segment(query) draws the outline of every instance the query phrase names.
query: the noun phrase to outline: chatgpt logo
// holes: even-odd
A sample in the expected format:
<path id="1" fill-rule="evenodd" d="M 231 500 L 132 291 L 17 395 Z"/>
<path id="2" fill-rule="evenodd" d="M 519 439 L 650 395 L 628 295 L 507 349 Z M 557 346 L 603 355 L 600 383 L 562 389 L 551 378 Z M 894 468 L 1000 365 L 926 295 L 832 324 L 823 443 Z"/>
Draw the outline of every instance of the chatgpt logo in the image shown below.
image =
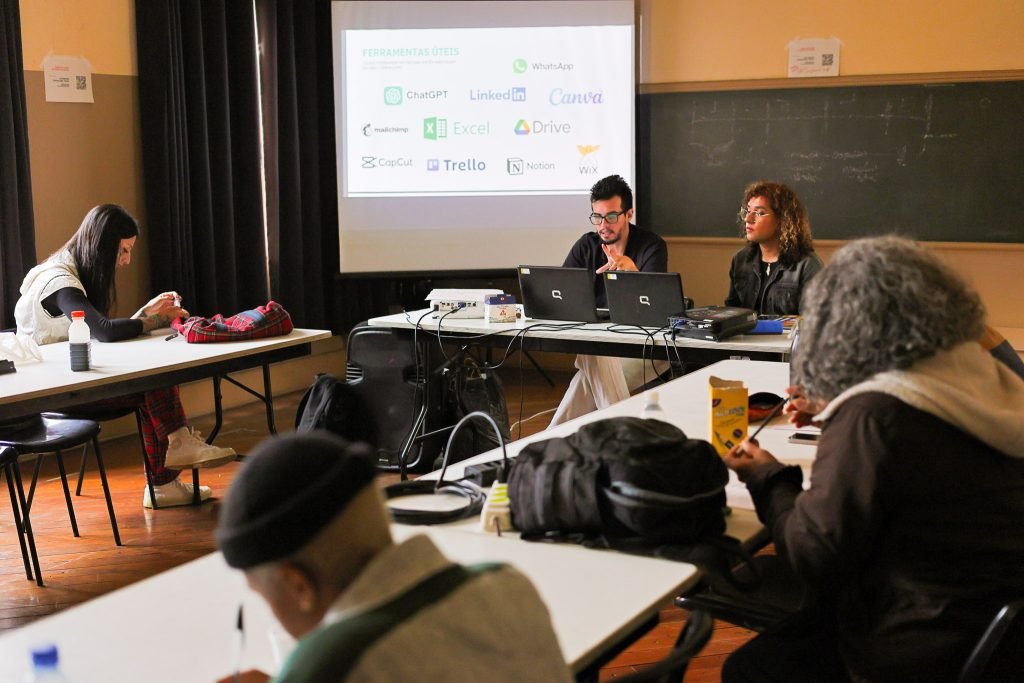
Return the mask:
<path id="1" fill-rule="evenodd" d="M 518 74 L 526 73 L 528 66 L 527 60 L 522 58 L 518 58 L 513 60 L 512 67 L 513 73 Z"/>
<path id="2" fill-rule="evenodd" d="M 428 140 L 437 140 L 447 137 L 447 126 L 448 122 L 446 118 L 431 117 L 423 119 L 423 137 Z"/>
<path id="3" fill-rule="evenodd" d="M 391 106 L 400 105 L 403 100 L 403 89 L 399 86 L 390 86 L 384 88 L 384 100 L 385 104 Z"/>

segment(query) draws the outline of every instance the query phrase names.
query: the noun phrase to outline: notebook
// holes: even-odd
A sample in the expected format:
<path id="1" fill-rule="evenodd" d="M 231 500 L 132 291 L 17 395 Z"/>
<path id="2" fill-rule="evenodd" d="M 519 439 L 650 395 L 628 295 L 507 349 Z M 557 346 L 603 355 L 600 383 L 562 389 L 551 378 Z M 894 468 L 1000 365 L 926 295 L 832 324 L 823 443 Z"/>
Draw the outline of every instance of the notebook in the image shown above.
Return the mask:
<path id="1" fill-rule="evenodd" d="M 618 324 L 633 325 L 652 328 L 664 328 L 669 326 L 669 316 L 678 315 L 685 309 L 681 279 L 679 273 L 659 273 L 614 271 L 604 273 L 605 285 L 608 301 L 611 321 Z"/>
<path id="2" fill-rule="evenodd" d="M 593 274 L 587 268 L 570 268 L 526 265 L 518 267 L 518 276 L 523 300 L 524 314 L 526 318 L 586 322 L 599 322 L 607 319 L 606 310 L 603 318 L 596 307 Z"/>

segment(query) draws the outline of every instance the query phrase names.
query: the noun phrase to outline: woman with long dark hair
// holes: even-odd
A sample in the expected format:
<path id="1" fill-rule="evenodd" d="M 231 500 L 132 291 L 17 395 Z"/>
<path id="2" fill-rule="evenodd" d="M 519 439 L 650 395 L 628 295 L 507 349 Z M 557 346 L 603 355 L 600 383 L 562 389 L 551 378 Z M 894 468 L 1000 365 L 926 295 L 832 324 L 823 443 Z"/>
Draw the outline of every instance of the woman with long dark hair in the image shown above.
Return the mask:
<path id="1" fill-rule="evenodd" d="M 174 318 L 189 315 L 180 305 L 180 297 L 172 291 L 156 296 L 129 318 L 110 318 L 116 300 L 115 281 L 117 269 L 130 265 L 132 250 L 140 234 L 138 223 L 122 206 L 105 203 L 90 210 L 77 231 L 66 244 L 27 274 L 20 290 L 21 296 L 14 311 L 19 334 L 31 336 L 39 345 L 67 340 L 72 311 L 83 310 L 93 338 L 101 342 L 112 342 L 132 338 L 169 325 Z M 193 498 L 192 485 L 178 480 L 180 469 L 221 465 L 235 458 L 234 450 L 206 444 L 187 424 L 176 386 L 77 408 L 77 412 L 87 414 L 90 407 L 109 409 L 115 405 L 140 406 L 143 418 L 142 429 L 151 470 L 157 507 L 166 507 L 190 504 Z M 213 495 L 209 487 L 201 487 L 200 496 L 203 501 Z M 153 507 L 148 486 L 144 494 L 144 507 Z"/>

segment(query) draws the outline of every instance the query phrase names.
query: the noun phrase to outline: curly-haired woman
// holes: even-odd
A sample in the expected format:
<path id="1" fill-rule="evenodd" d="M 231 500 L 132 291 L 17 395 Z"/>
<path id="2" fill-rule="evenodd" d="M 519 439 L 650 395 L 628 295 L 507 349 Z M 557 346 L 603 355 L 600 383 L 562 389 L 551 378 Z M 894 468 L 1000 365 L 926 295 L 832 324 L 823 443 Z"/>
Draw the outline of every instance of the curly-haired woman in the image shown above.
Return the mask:
<path id="1" fill-rule="evenodd" d="M 749 184 L 745 191 L 739 215 L 748 245 L 735 254 L 730 267 L 730 289 L 725 305 L 756 309 L 760 314 L 797 315 L 801 313 L 801 295 L 806 284 L 822 267 L 822 262 L 814 252 L 809 220 L 806 210 L 792 189 L 782 184 L 764 181 Z"/>

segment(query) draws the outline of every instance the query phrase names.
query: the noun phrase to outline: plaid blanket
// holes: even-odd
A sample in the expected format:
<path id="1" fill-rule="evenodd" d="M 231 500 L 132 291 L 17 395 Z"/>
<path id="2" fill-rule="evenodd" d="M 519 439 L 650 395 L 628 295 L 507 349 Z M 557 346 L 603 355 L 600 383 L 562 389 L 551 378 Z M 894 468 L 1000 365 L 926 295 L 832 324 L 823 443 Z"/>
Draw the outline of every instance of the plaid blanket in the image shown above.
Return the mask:
<path id="1" fill-rule="evenodd" d="M 289 314 L 281 305 L 270 300 L 267 305 L 244 311 L 227 318 L 218 313 L 211 318 L 195 316 L 184 319 L 180 318 L 172 322 L 172 327 L 186 338 L 187 343 L 206 343 L 255 339 L 289 334 L 293 329 L 293 324 Z"/>

